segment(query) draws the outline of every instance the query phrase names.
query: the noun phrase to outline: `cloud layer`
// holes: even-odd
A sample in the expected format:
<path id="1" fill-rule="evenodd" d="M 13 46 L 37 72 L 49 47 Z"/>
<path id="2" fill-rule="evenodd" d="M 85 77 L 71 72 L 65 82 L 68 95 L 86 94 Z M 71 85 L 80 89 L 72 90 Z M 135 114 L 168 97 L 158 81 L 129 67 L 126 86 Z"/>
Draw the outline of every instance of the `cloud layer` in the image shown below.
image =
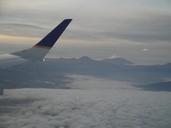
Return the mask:
<path id="1" fill-rule="evenodd" d="M 93 78 L 89 78 L 93 83 L 89 82 L 87 77 L 76 80 L 77 89 L 66 90 L 34 89 L 7 90 L 5 96 L 0 98 L 0 117 L 0 127 L 16 128 L 21 127 L 26 128 L 30 128 L 34 127 L 39 128 L 85 128 L 114 128 L 112 127 L 120 128 L 145 127 L 149 128 L 153 127 L 158 128 L 171 126 L 170 119 L 170 112 L 171 104 L 169 99 L 170 97 L 170 93 L 156 92 L 145 91 L 133 89 L 120 88 L 116 88 L 115 83 L 112 87 L 111 81 L 105 80 L 100 80 Z M 98 83 L 94 87 L 94 83 Z"/>

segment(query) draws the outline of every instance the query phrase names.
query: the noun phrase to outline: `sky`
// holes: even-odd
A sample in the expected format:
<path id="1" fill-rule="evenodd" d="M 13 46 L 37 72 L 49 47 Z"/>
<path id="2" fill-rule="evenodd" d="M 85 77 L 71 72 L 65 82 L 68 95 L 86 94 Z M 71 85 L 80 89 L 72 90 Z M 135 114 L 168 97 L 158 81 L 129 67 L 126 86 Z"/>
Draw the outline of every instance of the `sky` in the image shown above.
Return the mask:
<path id="1" fill-rule="evenodd" d="M 171 62 L 171 10 L 171 0 L 96 0 L 91 1 L 79 0 L 8 0 L 0 0 L 0 53 L 5 53 L 19 50 L 30 47 L 37 42 L 64 19 L 69 18 L 73 19 L 72 23 L 59 41 L 59 44 L 55 46 L 48 56 L 49 57 L 75 57 L 88 56 L 97 59 L 101 59 L 111 57 L 122 57 L 131 61 L 137 64 L 161 64 Z"/>

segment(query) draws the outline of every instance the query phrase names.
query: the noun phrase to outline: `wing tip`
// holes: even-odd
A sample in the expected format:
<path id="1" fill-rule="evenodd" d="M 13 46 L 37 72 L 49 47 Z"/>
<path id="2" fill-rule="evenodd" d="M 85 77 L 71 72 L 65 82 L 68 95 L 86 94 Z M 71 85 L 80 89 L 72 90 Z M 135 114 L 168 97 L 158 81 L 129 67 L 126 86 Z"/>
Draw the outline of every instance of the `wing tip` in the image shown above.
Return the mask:
<path id="1" fill-rule="evenodd" d="M 66 19 L 65 19 L 54 29 L 46 36 L 38 43 L 34 46 L 32 47 L 36 47 L 49 48 L 53 47 L 53 46 L 57 41 L 62 34 L 68 26 L 72 20 L 73 19 L 68 18 Z"/>
<path id="2" fill-rule="evenodd" d="M 65 22 L 69 23 L 73 20 L 69 18 L 65 19 L 62 21 Z"/>

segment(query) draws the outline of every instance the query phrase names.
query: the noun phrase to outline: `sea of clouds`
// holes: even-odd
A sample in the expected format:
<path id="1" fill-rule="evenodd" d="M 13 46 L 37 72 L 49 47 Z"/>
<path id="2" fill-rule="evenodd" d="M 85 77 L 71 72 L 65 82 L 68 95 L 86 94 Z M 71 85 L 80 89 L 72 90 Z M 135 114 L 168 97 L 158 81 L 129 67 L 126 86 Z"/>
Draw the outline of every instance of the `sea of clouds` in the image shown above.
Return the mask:
<path id="1" fill-rule="evenodd" d="M 125 86 L 118 86 L 119 82 L 100 79 L 95 78 L 91 77 L 77 76 L 72 76 L 75 78 L 75 82 L 70 85 L 71 89 L 26 89 L 6 90 L 4 96 L 0 97 L 0 127 L 3 128 L 170 128 L 171 126 L 171 100 L 170 102 L 171 92 L 155 92 L 140 90 L 132 87 L 128 85 L 127 88 L 125 82 L 120 82 Z M 88 85 L 86 87 L 86 80 Z"/>

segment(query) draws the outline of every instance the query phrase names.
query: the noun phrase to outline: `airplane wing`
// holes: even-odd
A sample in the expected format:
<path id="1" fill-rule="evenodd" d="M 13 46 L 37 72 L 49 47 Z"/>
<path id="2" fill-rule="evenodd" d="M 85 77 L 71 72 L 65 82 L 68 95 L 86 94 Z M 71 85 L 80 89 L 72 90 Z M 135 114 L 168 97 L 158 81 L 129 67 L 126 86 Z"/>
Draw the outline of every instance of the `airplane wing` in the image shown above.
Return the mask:
<path id="1" fill-rule="evenodd" d="M 46 36 L 39 42 L 31 48 L 21 51 L 12 53 L 10 54 L 4 54 L 0 55 L 0 68 L 6 68 L 23 63 L 27 62 L 28 61 L 38 61 L 43 60 L 46 55 L 49 51 L 54 45 L 65 30 L 72 20 L 73 19 L 65 19 L 54 29 Z"/>

